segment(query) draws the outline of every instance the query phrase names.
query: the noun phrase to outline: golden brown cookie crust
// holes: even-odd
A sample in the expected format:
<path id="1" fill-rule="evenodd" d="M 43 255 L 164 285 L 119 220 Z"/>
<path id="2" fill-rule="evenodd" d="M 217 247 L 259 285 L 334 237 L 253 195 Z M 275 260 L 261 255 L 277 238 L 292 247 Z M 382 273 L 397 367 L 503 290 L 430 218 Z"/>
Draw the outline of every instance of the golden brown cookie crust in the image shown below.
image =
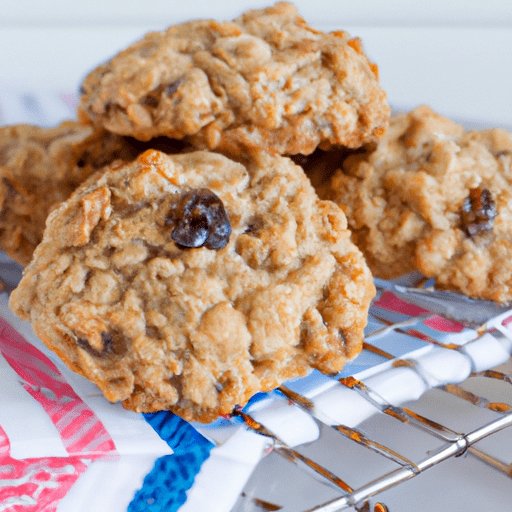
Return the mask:
<path id="1" fill-rule="evenodd" d="M 107 133 L 103 130 L 96 131 L 89 127 L 69 120 L 52 129 L 30 125 L 13 125 L 0 128 L 0 247 L 11 257 L 23 265 L 28 264 L 35 248 L 42 238 L 46 217 L 51 209 L 69 196 L 74 189 L 86 178 L 116 158 L 128 158 L 129 152 L 123 143 L 121 137 Z"/>
<path id="2" fill-rule="evenodd" d="M 16 261 L 24 266 L 29 263 L 35 248 L 42 238 L 47 216 L 54 207 L 64 200 L 87 178 L 115 160 L 130 161 L 150 146 L 169 153 L 183 150 L 183 143 L 162 138 L 153 140 L 149 143 L 142 143 L 136 140 L 110 133 L 102 129 L 96 130 L 90 125 L 84 125 L 72 120 L 68 120 L 55 127 L 48 128 L 25 124 L 0 127 L 0 248 Z"/>
<path id="3" fill-rule="evenodd" d="M 512 295 L 512 134 L 500 129 L 465 131 L 463 127 L 433 112 L 429 107 L 421 106 L 406 114 L 391 117 L 389 129 L 375 151 L 349 157 L 320 194 L 342 205 L 353 233 L 353 240 L 363 251 L 374 274 L 379 277 L 392 278 L 417 269 L 427 277 L 434 277 L 439 286 L 459 291 L 471 297 L 503 302 L 511 301 Z"/>
<path id="4" fill-rule="evenodd" d="M 342 145 L 354 148 L 381 138 L 389 116 L 386 94 L 379 84 L 377 67 L 369 62 L 358 39 L 352 39 L 344 32 L 323 33 L 310 28 L 289 2 L 278 2 L 273 7 L 248 11 L 232 22 L 201 20 L 173 26 L 163 32 L 152 32 L 90 73 L 83 82 L 79 113 L 80 118 L 117 133 L 145 140 L 161 135 L 176 139 L 189 138 L 196 147 L 232 151 L 239 146 L 266 149 L 282 154 L 310 153 L 318 146 Z"/>
<path id="5" fill-rule="evenodd" d="M 209 421 L 243 404 L 257 391 L 268 391 L 286 379 L 306 374 L 312 367 L 333 374 L 361 350 L 368 308 L 375 291 L 371 276 L 359 250 L 350 241 L 343 212 L 332 202 L 319 200 L 302 170 L 287 158 L 257 152 L 240 163 L 206 150 L 170 156 L 157 151 L 147 151 L 130 164 L 115 165 L 82 185 L 69 199 L 50 214 L 47 230 L 18 288 L 11 295 L 10 307 L 22 318 L 29 318 L 37 335 L 73 369 L 97 384 L 110 401 L 121 400 L 127 409 L 149 412 L 168 408 L 188 420 Z M 185 248 L 173 240 L 186 194 L 207 188 L 222 201 L 232 229 L 227 245 L 221 249 Z"/>

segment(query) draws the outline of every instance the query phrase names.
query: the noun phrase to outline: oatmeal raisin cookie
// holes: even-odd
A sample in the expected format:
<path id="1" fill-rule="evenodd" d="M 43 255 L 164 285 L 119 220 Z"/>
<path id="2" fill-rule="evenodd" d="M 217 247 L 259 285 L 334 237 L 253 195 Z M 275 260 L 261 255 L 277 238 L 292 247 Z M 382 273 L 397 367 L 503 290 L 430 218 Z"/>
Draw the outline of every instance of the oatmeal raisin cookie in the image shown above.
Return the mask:
<path id="1" fill-rule="evenodd" d="M 82 82 L 79 118 L 117 133 L 145 140 L 161 135 L 178 139 L 188 138 L 196 147 L 231 151 L 240 146 L 271 150 L 281 154 L 311 153 L 318 146 L 340 145 L 354 147 L 377 141 L 381 136 L 390 116 L 386 95 L 379 83 L 377 67 L 368 61 L 359 39 L 352 39 L 344 32 L 323 33 L 310 28 L 289 2 L 278 2 L 272 7 L 246 12 L 232 22 L 200 20 L 172 26 L 165 31 L 148 33 L 145 37 L 95 69 Z"/>
<path id="2" fill-rule="evenodd" d="M 512 300 L 512 135 L 503 129 L 467 131 L 461 126 L 435 113 L 425 105 L 407 113 L 393 116 L 387 133 L 375 151 L 355 154 L 345 159 L 327 186 L 320 187 L 319 193 L 342 205 L 353 233 L 353 240 L 363 251 L 374 274 L 383 278 L 391 278 L 417 269 L 426 276 L 435 278 L 438 286 L 462 292 L 470 297 L 505 302 Z"/>
<path id="3" fill-rule="evenodd" d="M 205 150 L 169 156 L 150 149 L 131 163 L 113 165 L 80 186 L 70 198 L 50 214 L 45 235 L 9 304 L 21 318 L 29 318 L 37 335 L 73 369 L 96 383 L 111 402 L 121 400 L 127 409 L 150 412 L 167 408 L 188 420 L 209 421 L 243 404 L 256 392 L 270 390 L 284 380 L 306 374 L 312 368 L 333 374 L 361 350 L 368 308 L 376 290 L 360 251 L 352 244 L 343 212 L 331 201 L 320 201 L 300 167 L 287 158 L 257 151 L 239 162 Z"/>

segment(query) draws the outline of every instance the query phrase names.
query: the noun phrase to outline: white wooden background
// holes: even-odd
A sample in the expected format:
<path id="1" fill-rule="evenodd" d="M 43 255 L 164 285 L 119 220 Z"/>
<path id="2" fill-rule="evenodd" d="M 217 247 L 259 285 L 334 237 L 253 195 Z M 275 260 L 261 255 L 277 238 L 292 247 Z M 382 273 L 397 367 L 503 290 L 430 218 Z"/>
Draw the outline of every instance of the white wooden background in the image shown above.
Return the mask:
<path id="1" fill-rule="evenodd" d="M 512 2 L 508 0 L 470 0 L 460 1 L 438 0 L 295 0 L 300 12 L 312 26 L 323 30 L 342 29 L 362 38 L 367 55 L 379 65 L 382 83 L 393 107 L 410 108 L 426 102 L 439 112 L 452 118 L 473 121 L 479 124 L 512 127 Z M 160 30 L 171 24 L 194 18 L 232 19 L 246 9 L 269 5 L 273 0 L 178 0 L 0 0 L 0 91 L 31 92 L 43 91 L 76 92 L 80 82 L 86 72 L 150 30 Z"/>

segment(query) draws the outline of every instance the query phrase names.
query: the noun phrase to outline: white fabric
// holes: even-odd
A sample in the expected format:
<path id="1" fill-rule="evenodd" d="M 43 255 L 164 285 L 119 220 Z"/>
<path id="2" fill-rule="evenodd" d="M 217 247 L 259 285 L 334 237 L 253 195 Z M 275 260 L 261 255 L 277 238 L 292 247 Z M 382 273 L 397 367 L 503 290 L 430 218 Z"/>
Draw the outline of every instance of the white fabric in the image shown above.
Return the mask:
<path id="1" fill-rule="evenodd" d="M 84 402 L 88 404 L 100 419 L 113 439 L 117 450 L 122 455 L 149 454 L 160 456 L 172 453 L 167 443 L 163 441 L 149 424 L 139 415 L 125 410 L 118 404 L 112 404 L 106 400 L 98 389 L 88 381 L 70 370 L 35 336 L 29 323 L 20 321 L 9 309 L 7 296 L 4 292 L 0 297 L 0 316 L 6 320 L 33 345 L 49 358 L 57 367 L 63 376 Z M 66 453 L 60 441 L 60 436 L 53 426 L 48 425 L 48 417 L 33 397 L 22 388 L 18 375 L 11 369 L 6 380 L 0 382 L 1 389 L 18 387 L 16 394 L 11 394 L 12 399 L 8 401 L 3 398 L 9 394 L 3 394 L 0 403 L 0 424 L 6 431 L 11 443 L 11 456 L 20 459 L 48 456 L 65 456 Z M 40 422 L 44 437 L 40 439 L 38 450 L 32 452 L 32 442 L 28 442 L 37 431 Z M 4 427 L 3 417 L 8 418 Z M 5 369 L 5 363 L 1 367 Z"/>

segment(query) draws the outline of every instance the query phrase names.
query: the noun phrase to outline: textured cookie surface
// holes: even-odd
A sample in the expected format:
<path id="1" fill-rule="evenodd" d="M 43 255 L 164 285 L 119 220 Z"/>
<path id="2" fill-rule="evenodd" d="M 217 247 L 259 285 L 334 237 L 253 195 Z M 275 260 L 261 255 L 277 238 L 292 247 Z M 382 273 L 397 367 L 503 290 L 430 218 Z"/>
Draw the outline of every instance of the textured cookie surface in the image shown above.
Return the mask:
<path id="1" fill-rule="evenodd" d="M 500 129 L 469 131 L 423 106 L 408 113 L 391 117 L 389 130 L 375 151 L 348 157 L 320 195 L 333 199 L 344 208 L 357 245 L 362 249 L 374 274 L 389 279 L 416 269 L 429 277 L 435 277 L 439 286 L 461 291 L 468 296 L 503 302 L 512 300 L 512 134 Z"/>
<path id="2" fill-rule="evenodd" d="M 10 256 L 23 265 L 28 264 L 35 248 L 42 238 L 46 217 L 53 206 L 68 198 L 72 191 L 86 178 L 112 160 L 119 158 L 127 159 L 131 157 L 131 152 L 121 137 L 109 134 L 103 130 L 95 131 L 89 126 L 80 125 L 72 121 L 67 121 L 54 128 L 45 128 L 29 125 L 16 125 L 0 128 L 0 247 Z"/>
<path id="3" fill-rule="evenodd" d="M 351 243 L 344 213 L 332 202 L 319 200 L 302 170 L 288 159 L 257 152 L 244 162 L 236 162 L 221 155 L 203 151 L 170 156 L 151 150 L 140 155 L 134 162 L 109 168 L 99 177 L 85 183 L 64 203 L 50 214 L 46 232 L 18 288 L 11 295 L 11 308 L 23 318 L 29 317 L 38 336 L 72 368 L 97 384 L 111 401 L 122 400 L 125 407 L 139 412 L 169 409 L 189 420 L 209 421 L 245 402 L 257 391 L 271 389 L 284 380 L 304 374 L 313 368 L 333 374 L 360 351 L 369 303 L 375 292 L 371 276 L 359 250 Z"/>
<path id="4" fill-rule="evenodd" d="M 220 149 L 242 146 L 272 150 L 281 154 L 311 153 L 317 146 L 343 145 L 349 147 L 357 147 L 379 139 L 387 122 L 389 111 L 386 96 L 378 82 L 376 66 L 369 62 L 358 39 L 352 39 L 344 32 L 324 33 L 313 30 L 299 16 L 295 7 L 287 2 L 278 2 L 275 6 L 260 10 L 248 11 L 232 22 L 194 21 L 170 27 L 167 31 L 149 33 L 145 37 L 90 73 L 83 82 L 79 112 L 81 117 L 113 132 L 146 140 L 161 135 L 177 139 L 188 138 L 199 148 Z"/>
<path id="5" fill-rule="evenodd" d="M 134 139 L 117 135 L 69 120 L 56 127 L 48 128 L 30 125 L 13 125 L 0 128 L 0 246 L 9 256 L 23 265 L 28 265 L 35 248 L 42 238 L 46 219 L 51 209 L 70 196 L 71 192 L 88 177 L 115 160 L 130 161 L 149 147 L 159 148 L 169 154 L 184 150 L 184 143 L 164 138 L 155 139 L 148 143 L 142 143 Z"/>

